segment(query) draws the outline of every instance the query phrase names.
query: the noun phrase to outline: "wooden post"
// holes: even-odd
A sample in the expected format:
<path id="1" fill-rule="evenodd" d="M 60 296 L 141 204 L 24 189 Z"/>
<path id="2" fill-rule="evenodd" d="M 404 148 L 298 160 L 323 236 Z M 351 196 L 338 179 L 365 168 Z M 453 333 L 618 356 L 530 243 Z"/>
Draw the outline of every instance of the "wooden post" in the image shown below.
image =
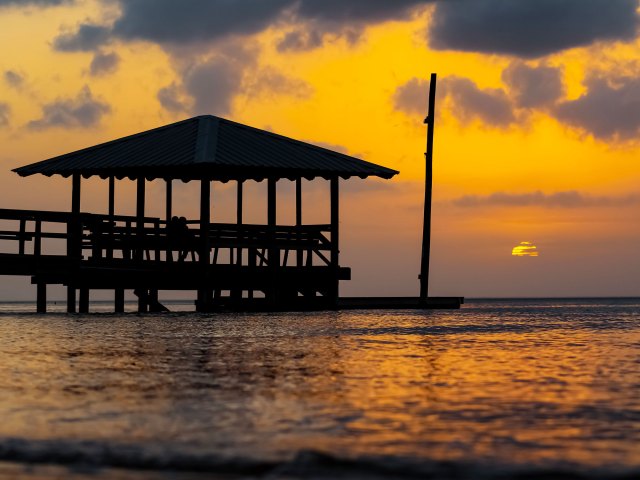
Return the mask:
<path id="1" fill-rule="evenodd" d="M 71 208 L 72 214 L 72 218 L 67 226 L 67 256 L 73 264 L 70 269 L 70 275 L 76 268 L 75 262 L 80 260 L 81 254 L 81 234 L 82 234 L 79 216 L 81 205 L 81 178 L 80 174 L 72 174 L 72 204 Z M 67 287 L 67 312 L 72 313 L 76 312 L 76 294 L 75 279 L 70 278 Z"/>
<path id="2" fill-rule="evenodd" d="M 200 254 L 201 276 L 203 283 L 198 290 L 197 311 L 204 312 L 210 309 L 211 302 L 211 290 L 208 284 L 208 274 L 210 259 L 210 219 L 211 209 L 210 205 L 211 199 L 211 183 L 209 179 L 201 179 L 201 186 L 200 213 Z"/>
<path id="3" fill-rule="evenodd" d="M 436 109 L 435 111 L 436 82 L 437 78 L 435 73 L 431 73 L 429 97 L 428 114 L 424 122 L 428 125 L 427 136 L 427 147 L 425 155 L 426 164 L 423 233 L 421 268 L 419 279 L 420 279 L 420 303 L 426 304 L 428 300 L 430 255 L 431 219 L 433 179 L 433 148 L 435 121 Z"/>
<path id="4" fill-rule="evenodd" d="M 172 180 L 167 178 L 166 183 L 166 220 L 167 224 L 169 223 L 172 217 Z"/>
<path id="5" fill-rule="evenodd" d="M 331 255 L 330 259 L 332 273 L 330 302 L 336 306 L 339 298 L 339 177 L 335 177 L 330 179 L 330 213 L 331 235 Z"/>
<path id="6" fill-rule="evenodd" d="M 36 283 L 37 287 L 37 313 L 46 313 L 47 307 L 47 287 L 46 283 L 40 281 Z"/>
<path id="7" fill-rule="evenodd" d="M 114 223 L 115 209 L 115 176 L 110 176 L 108 180 L 108 214 L 109 218 L 108 235 L 108 247 L 106 253 L 108 259 L 113 259 L 113 247 L 114 243 L 113 236 Z"/>
<path id="8" fill-rule="evenodd" d="M 238 270 L 242 269 L 243 260 L 244 236 L 244 232 L 242 227 L 243 223 L 243 180 L 237 180 L 237 240 L 238 244 L 236 252 L 235 264 Z M 233 301 L 240 302 L 242 298 L 242 284 L 238 283 L 232 290 L 231 295 Z"/>
<path id="9" fill-rule="evenodd" d="M 123 313 L 125 310 L 125 293 L 124 289 L 118 288 L 119 289 L 115 289 L 114 296 L 115 309 L 115 313 Z"/>
<path id="10" fill-rule="evenodd" d="M 278 272 L 280 265 L 280 253 L 275 244 L 277 216 L 277 179 L 268 178 L 267 211 L 269 236 L 268 259 L 268 267 L 271 274 L 271 284 L 268 290 L 269 301 L 273 305 L 277 303 L 278 287 Z"/>
<path id="11" fill-rule="evenodd" d="M 81 287 L 83 288 L 80 288 L 79 309 L 79 313 L 88 313 L 89 309 L 89 289 L 85 287 Z"/>
<path id="12" fill-rule="evenodd" d="M 296 178 L 296 215 L 297 239 L 299 243 L 301 241 L 302 225 L 302 178 Z M 296 251 L 296 263 L 297 267 L 303 267 L 303 257 L 304 253 L 299 244 Z"/>
<path id="13" fill-rule="evenodd" d="M 145 206 L 145 177 L 141 177 L 137 179 L 136 212 L 136 239 L 137 247 L 135 251 L 135 260 L 142 261 L 144 257 L 144 228 Z"/>

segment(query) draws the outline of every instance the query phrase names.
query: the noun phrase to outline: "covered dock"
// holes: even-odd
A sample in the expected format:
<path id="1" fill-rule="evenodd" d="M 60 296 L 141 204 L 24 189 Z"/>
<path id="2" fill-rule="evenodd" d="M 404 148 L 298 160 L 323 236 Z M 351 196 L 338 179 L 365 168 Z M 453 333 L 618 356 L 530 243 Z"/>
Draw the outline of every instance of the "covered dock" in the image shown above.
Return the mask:
<path id="1" fill-rule="evenodd" d="M 196 310 L 202 312 L 221 310 L 308 310 L 340 307 L 339 282 L 350 279 L 350 269 L 340 264 L 339 181 L 374 176 L 390 180 L 397 171 L 310 144 L 213 116 L 199 116 L 15 169 L 23 177 L 38 174 L 49 176 L 58 175 L 71 179 L 71 207 L 69 212 L 0 210 L 0 220 L 13 220 L 18 227 L 0 232 L 0 241 L 18 243 L 17 253 L 0 253 L 0 275 L 29 275 L 37 288 L 37 311 L 46 311 L 47 286 L 57 284 L 66 286 L 68 312 L 88 312 L 91 290 L 113 290 L 115 312 L 124 311 L 124 290 L 131 290 L 137 295 L 139 312 L 164 310 L 157 293 L 163 290 L 188 290 L 197 292 Z M 302 180 L 324 179 L 330 184 L 329 223 L 320 225 L 303 223 Z M 236 222 L 218 224 L 212 217 L 211 182 L 235 182 L 237 187 Z M 181 219 L 173 215 L 173 185 L 175 181 L 200 183 L 199 219 Z M 266 225 L 245 223 L 244 184 L 250 181 L 267 182 Z M 82 180 L 96 176 L 108 182 L 108 214 L 92 214 L 82 210 Z M 295 223 L 290 225 L 277 224 L 277 194 L 279 180 L 295 181 Z M 166 210 L 164 218 L 148 217 L 145 210 L 145 190 L 147 182 L 159 179 L 166 183 Z M 136 210 L 134 216 L 118 215 L 115 209 L 115 183 L 125 178 L 136 181 Z M 43 239 L 61 239 L 67 247 L 64 253 L 53 254 L 43 250 Z"/>

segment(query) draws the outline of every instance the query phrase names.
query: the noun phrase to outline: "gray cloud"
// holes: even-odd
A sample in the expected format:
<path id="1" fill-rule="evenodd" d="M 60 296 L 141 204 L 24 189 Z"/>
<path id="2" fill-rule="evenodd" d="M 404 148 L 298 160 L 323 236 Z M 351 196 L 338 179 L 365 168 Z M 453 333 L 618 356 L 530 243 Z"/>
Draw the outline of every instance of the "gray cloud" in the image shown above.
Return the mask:
<path id="1" fill-rule="evenodd" d="M 556 106 L 553 112 L 557 119 L 567 124 L 585 131 L 602 140 L 625 140 L 640 139 L 640 79 L 635 77 L 625 77 L 609 80 L 598 77 L 590 77 L 585 82 L 587 89 L 586 93 L 574 100 L 566 101 Z"/>
<path id="2" fill-rule="evenodd" d="M 502 76 L 503 80 L 509 87 L 510 91 L 513 96 L 517 106 L 524 108 L 535 108 L 547 106 L 556 102 L 564 94 L 564 87 L 562 79 L 562 73 L 560 69 L 544 65 L 535 67 L 531 67 L 521 62 L 518 62 L 511 65 L 504 71 Z"/>
<path id="3" fill-rule="evenodd" d="M 35 130 L 40 130 L 52 127 L 76 127 L 85 128 L 94 126 L 98 124 L 103 116 L 112 110 L 109 105 L 93 98 L 93 96 L 88 86 L 85 86 L 79 93 L 77 97 L 72 99 L 59 99 L 42 107 L 42 118 L 28 122 L 28 128 Z"/>
<path id="4" fill-rule="evenodd" d="M 5 126 L 9 125 L 10 121 L 10 119 L 11 109 L 9 104 L 2 102 L 0 102 L 0 126 Z"/>
<path id="5" fill-rule="evenodd" d="M 56 37 L 53 42 L 54 49 L 58 51 L 68 52 L 87 51 L 93 51 L 109 42 L 111 33 L 110 28 L 104 26 L 92 24 L 81 24 L 75 32 L 63 33 Z"/>
<path id="6" fill-rule="evenodd" d="M 472 80 L 453 76 L 444 79 L 441 83 L 441 91 L 452 100 L 453 112 L 462 122 L 467 122 L 477 118 L 486 123 L 493 126 L 506 127 L 513 123 L 516 119 L 509 99 L 503 89 L 480 89 Z"/>
<path id="7" fill-rule="evenodd" d="M 506 54 L 527 58 L 536 58 L 574 47 L 584 46 L 600 40 L 630 40 L 635 38 L 640 21 L 636 11 L 638 7 L 638 0 L 464 0 L 440 2 L 435 9 L 429 33 L 430 44 L 433 48 L 486 53 Z"/>
<path id="8" fill-rule="evenodd" d="M 170 85 L 162 88 L 157 92 L 157 98 L 163 108 L 172 113 L 180 113 L 187 112 L 189 108 L 183 98 L 183 94 L 179 86 L 174 83 Z"/>
<path id="9" fill-rule="evenodd" d="M 174 0 L 121 0 L 122 15 L 114 24 L 114 32 L 117 36 L 127 39 L 140 39 L 163 43 L 183 44 L 187 43 L 216 40 L 231 34 L 251 34 L 259 32 L 275 21 L 285 8 L 292 4 L 292 0 L 185 0 L 178 2 Z"/>
<path id="10" fill-rule="evenodd" d="M 218 57 L 197 65 L 188 70 L 183 78 L 185 91 L 193 98 L 192 114 L 204 114 L 225 115 L 230 112 L 232 99 L 239 89 L 242 81 L 243 71 L 243 66 L 231 59 L 223 57 Z"/>
<path id="11" fill-rule="evenodd" d="M 517 194 L 512 193 L 498 192 L 486 196 L 466 195 L 453 200 L 453 205 L 460 207 L 527 207 L 534 206 L 552 208 L 612 207 L 618 207 L 640 205 L 640 194 L 635 194 L 617 197 L 601 196 L 594 196 L 575 191 L 563 191 L 546 194 L 540 191 Z"/>
<path id="12" fill-rule="evenodd" d="M 74 3 L 75 0 L 0 0 L 0 7 L 9 6 L 24 6 L 29 5 L 40 6 L 44 7 L 55 6 Z"/>
<path id="13" fill-rule="evenodd" d="M 95 53 L 90 65 L 90 74 L 94 76 L 98 76 L 116 72 L 120 59 L 119 55 L 115 52 L 107 53 L 99 51 Z"/>
<path id="14" fill-rule="evenodd" d="M 422 79 L 414 78 L 402 86 L 398 87 L 393 97 L 394 109 L 411 114 L 421 115 L 425 116 L 427 113 L 427 107 L 429 88 L 429 82 Z"/>
<path id="15" fill-rule="evenodd" d="M 14 88 L 19 89 L 23 86 L 25 81 L 24 76 L 16 72 L 11 70 L 4 71 L 4 79 L 10 86 Z"/>

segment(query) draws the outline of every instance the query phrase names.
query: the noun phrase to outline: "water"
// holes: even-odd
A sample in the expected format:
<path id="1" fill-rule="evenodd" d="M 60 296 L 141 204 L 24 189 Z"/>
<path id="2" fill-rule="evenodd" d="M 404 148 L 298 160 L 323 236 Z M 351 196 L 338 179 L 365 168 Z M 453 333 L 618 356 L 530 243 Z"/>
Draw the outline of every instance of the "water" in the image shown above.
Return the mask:
<path id="1" fill-rule="evenodd" d="M 108 314 L 73 315 L 28 313 L 34 305 L 4 303 L 0 308 L 0 478 L 52 479 L 57 478 L 187 479 L 196 478 L 422 478 L 444 479 L 571 478 L 640 478 L 640 300 L 474 301 L 459 311 L 405 312 L 400 311 L 292 314 L 202 315 L 186 313 L 164 315 Z"/>

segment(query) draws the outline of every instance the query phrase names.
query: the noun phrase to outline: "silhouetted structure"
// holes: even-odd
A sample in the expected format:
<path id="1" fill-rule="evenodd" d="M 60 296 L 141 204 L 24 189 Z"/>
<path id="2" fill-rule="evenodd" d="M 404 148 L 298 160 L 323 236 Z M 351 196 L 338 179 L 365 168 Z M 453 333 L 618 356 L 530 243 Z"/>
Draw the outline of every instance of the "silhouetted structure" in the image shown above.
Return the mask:
<path id="1" fill-rule="evenodd" d="M 18 220 L 18 230 L 1 232 L 0 239 L 18 241 L 18 252 L 1 255 L 0 274 L 29 275 L 37 286 L 38 311 L 46 310 L 46 285 L 61 284 L 67 287 L 67 306 L 70 311 L 88 311 L 90 289 L 114 289 L 116 312 L 124 309 L 124 289 L 134 290 L 139 299 L 139 311 L 161 311 L 165 308 L 158 301 L 158 290 L 197 290 L 196 310 L 237 309 L 279 310 L 337 308 L 340 280 L 350 279 L 350 269 L 339 265 L 339 180 L 356 176 L 362 178 L 373 176 L 389 179 L 399 172 L 322 148 L 212 116 L 200 116 L 15 169 L 20 176 L 38 175 L 72 177 L 71 213 L 39 211 L 0 210 L 0 220 Z M 325 225 L 303 225 L 302 178 L 308 179 L 323 178 L 330 182 L 330 223 Z M 211 181 L 237 182 L 237 220 L 233 225 L 211 222 Z M 174 180 L 201 182 L 200 217 L 197 221 L 172 216 L 172 184 Z M 246 224 L 243 219 L 243 183 L 251 180 L 268 182 L 267 223 L 263 225 Z M 81 179 L 96 176 L 109 181 L 108 215 L 81 213 Z M 279 179 L 294 180 L 296 185 L 296 225 L 279 225 L 276 221 L 276 188 Z M 166 218 L 150 218 L 145 215 L 145 181 L 162 178 L 166 183 Z M 136 216 L 115 215 L 115 180 L 128 178 L 137 182 Z M 52 238 L 66 241 L 66 254 L 53 255 L 42 252 L 42 240 Z M 44 225 L 63 224 L 67 229 L 45 230 Z"/>

